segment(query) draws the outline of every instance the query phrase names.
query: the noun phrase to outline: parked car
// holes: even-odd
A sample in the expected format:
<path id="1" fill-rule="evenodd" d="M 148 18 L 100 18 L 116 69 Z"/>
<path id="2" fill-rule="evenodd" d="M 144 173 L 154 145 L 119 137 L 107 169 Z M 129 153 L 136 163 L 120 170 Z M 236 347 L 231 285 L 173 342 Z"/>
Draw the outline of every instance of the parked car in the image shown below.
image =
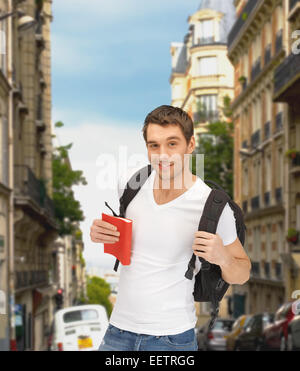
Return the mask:
<path id="1" fill-rule="evenodd" d="M 53 334 L 51 340 L 51 351 L 72 351 L 95 350 L 97 351 L 104 336 L 109 323 L 107 313 L 105 307 L 100 305 L 89 304 L 91 305 L 82 305 L 65 308 L 57 311 L 54 316 Z"/>
<path id="2" fill-rule="evenodd" d="M 234 320 L 232 319 L 226 319 L 218 318 L 211 329 L 208 329 L 209 321 L 201 327 L 199 328 L 197 336 L 198 346 L 198 350 L 226 350 L 226 338 L 227 334 L 231 331 Z"/>
<path id="3" fill-rule="evenodd" d="M 293 319 L 289 322 L 288 327 L 287 346 L 287 350 L 289 351 L 296 350 L 300 350 L 300 314 L 296 315 L 295 315 Z"/>
<path id="4" fill-rule="evenodd" d="M 234 350 L 256 350 L 256 351 L 265 349 L 264 338 L 263 334 L 264 330 L 274 319 L 274 314 L 270 313 L 261 313 L 259 314 L 255 314 L 251 316 L 251 317 L 239 335 L 237 336 L 234 347 Z"/>
<path id="5" fill-rule="evenodd" d="M 234 350 L 235 342 L 240 333 L 241 333 L 248 323 L 251 317 L 251 315 L 240 315 L 233 324 L 231 332 L 226 336 L 226 350 L 228 351 L 232 351 Z"/>
<path id="6" fill-rule="evenodd" d="M 266 348 L 270 350 L 287 350 L 288 323 L 293 319 L 294 315 L 292 307 L 293 302 L 287 302 L 279 307 L 275 314 L 274 323 L 267 326 L 264 332 L 264 340 Z"/>

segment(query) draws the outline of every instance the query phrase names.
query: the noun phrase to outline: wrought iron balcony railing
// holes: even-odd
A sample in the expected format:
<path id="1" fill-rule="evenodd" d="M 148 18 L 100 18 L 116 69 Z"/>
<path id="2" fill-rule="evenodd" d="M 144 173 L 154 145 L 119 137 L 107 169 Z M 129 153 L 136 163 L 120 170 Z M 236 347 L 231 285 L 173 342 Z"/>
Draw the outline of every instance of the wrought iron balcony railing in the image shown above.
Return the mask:
<path id="1" fill-rule="evenodd" d="M 51 217 L 54 217 L 54 204 L 52 199 L 47 195 L 45 187 L 41 180 L 37 179 L 30 167 L 25 165 L 15 165 L 14 168 L 15 192 L 16 196 L 21 195 L 26 196 L 30 198 L 36 202 L 41 208 L 44 208 Z"/>
<path id="2" fill-rule="evenodd" d="M 298 99 L 299 93 L 299 89 L 293 89 L 293 87 L 297 82 L 299 85 L 299 78 L 295 79 L 298 74 L 299 76 L 300 70 L 300 53 L 298 54 L 291 53 L 276 69 L 274 75 L 274 89 L 275 101 L 280 102 L 286 102 L 290 100 L 294 100 Z M 285 94 L 288 92 L 290 94 Z"/>
<path id="3" fill-rule="evenodd" d="M 43 270 L 38 270 L 40 271 L 17 271 L 15 274 L 15 285 L 16 289 L 27 287 L 40 284 L 47 284 L 48 282 L 48 272 Z"/>
<path id="4" fill-rule="evenodd" d="M 234 41 L 239 35 L 245 23 L 253 11 L 259 1 L 260 0 L 248 0 L 241 13 L 238 19 L 237 19 L 228 35 L 228 47 L 229 49 L 232 45 Z"/>

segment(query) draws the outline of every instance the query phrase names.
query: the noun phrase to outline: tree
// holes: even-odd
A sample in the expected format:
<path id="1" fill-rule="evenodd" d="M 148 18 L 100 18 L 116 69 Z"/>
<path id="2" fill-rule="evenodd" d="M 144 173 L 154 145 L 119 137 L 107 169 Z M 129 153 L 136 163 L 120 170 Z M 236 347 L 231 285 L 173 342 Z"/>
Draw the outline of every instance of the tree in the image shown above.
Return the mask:
<path id="1" fill-rule="evenodd" d="M 232 112 L 230 106 L 231 102 L 229 97 L 225 96 L 223 102 L 223 113 L 230 121 L 220 121 L 210 122 L 207 126 L 207 131 L 205 134 L 201 134 L 199 146 L 195 149 L 195 153 L 204 154 L 204 170 L 205 180 L 211 180 L 217 183 L 233 198 L 233 136 L 234 128 L 232 120 Z M 194 175 L 196 172 L 196 167 L 195 158 L 192 158 L 192 171 Z"/>
<path id="2" fill-rule="evenodd" d="M 55 217 L 59 228 L 58 233 L 60 236 L 72 234 L 76 233 L 77 227 L 76 222 L 84 220 L 84 216 L 79 203 L 75 198 L 73 193 L 72 186 L 80 184 L 86 185 L 87 183 L 80 170 L 75 171 L 70 168 L 68 150 L 72 147 L 72 143 L 65 146 L 60 146 L 56 148 L 52 155 L 53 185 L 53 199 L 55 211 Z M 54 126 L 58 128 L 63 126 L 63 122 L 57 122 Z"/>
<path id="3" fill-rule="evenodd" d="M 110 317 L 112 310 L 112 304 L 109 300 L 109 298 L 108 298 L 111 293 L 111 289 L 109 283 L 108 283 L 103 279 L 99 277 L 94 276 L 92 277 L 88 277 L 87 282 L 87 290 L 88 304 L 98 304 L 103 305 L 106 309 L 108 316 L 109 317 Z"/>

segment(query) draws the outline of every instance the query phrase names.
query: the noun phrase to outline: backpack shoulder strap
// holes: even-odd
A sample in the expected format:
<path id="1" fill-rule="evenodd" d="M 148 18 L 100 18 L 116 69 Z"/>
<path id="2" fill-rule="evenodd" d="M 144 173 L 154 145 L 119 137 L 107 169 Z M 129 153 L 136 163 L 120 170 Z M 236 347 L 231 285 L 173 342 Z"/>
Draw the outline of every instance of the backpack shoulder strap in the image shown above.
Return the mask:
<path id="1" fill-rule="evenodd" d="M 128 206 L 133 199 L 139 191 L 150 175 L 153 169 L 150 163 L 144 167 L 135 172 L 127 183 L 123 193 L 119 201 L 120 201 L 119 216 L 121 217 L 125 217 L 125 213 Z M 116 257 L 115 265 L 114 266 L 114 270 L 117 271 L 119 265 L 119 261 Z"/>
<path id="2" fill-rule="evenodd" d="M 125 217 L 125 213 L 127 208 L 129 204 L 139 191 L 150 175 L 153 169 L 150 163 L 144 167 L 135 172 L 127 183 L 123 193 L 119 200 L 120 202 L 120 216 Z"/>
<path id="3" fill-rule="evenodd" d="M 218 222 L 221 214 L 225 206 L 229 199 L 229 197 L 226 192 L 218 189 L 213 188 L 210 192 L 205 204 L 198 228 L 199 231 L 205 231 L 211 233 L 215 233 L 217 228 Z M 191 280 L 193 277 L 193 273 L 195 266 L 196 255 L 193 253 L 191 258 L 188 264 L 188 268 L 185 274 L 185 277 Z M 202 262 L 201 269 L 206 270 L 210 269 L 210 263 L 200 256 L 199 259 Z"/>

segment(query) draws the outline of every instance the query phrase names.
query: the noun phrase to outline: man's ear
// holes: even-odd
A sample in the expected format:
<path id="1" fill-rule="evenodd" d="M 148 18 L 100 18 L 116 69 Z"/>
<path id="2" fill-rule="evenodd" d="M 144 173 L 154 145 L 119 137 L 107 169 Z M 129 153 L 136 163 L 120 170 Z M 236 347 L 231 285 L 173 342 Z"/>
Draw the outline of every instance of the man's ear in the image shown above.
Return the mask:
<path id="1" fill-rule="evenodd" d="M 194 134 L 191 138 L 188 146 L 190 154 L 191 152 L 192 154 L 195 148 L 195 139 Z"/>

